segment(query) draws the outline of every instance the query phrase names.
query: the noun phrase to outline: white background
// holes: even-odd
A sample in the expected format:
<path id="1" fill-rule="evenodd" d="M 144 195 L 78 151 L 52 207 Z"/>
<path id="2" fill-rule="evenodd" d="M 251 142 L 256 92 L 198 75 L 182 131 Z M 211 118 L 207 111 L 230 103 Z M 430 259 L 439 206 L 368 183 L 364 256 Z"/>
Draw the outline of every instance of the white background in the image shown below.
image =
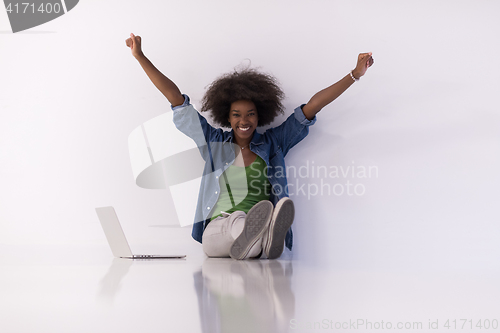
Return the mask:
<path id="1" fill-rule="evenodd" d="M 366 192 L 361 196 L 336 195 L 293 196 L 296 206 L 294 257 L 327 267 L 448 268 L 498 269 L 500 228 L 499 223 L 500 117 L 497 104 L 500 72 L 498 61 L 499 2 L 493 1 L 200 1 L 109 1 L 83 0 L 65 16 L 22 33 L 12 34 L 5 11 L 0 11 L 0 244 L 21 246 L 42 244 L 91 246 L 106 243 L 94 207 L 114 205 L 131 243 L 160 245 L 171 228 L 150 227 L 177 224 L 174 208 L 168 190 L 143 190 L 134 184 L 126 142 L 130 132 L 144 122 L 171 109 L 169 103 L 153 86 L 124 43 L 130 32 L 143 37 L 143 50 L 150 60 L 199 106 L 206 86 L 218 76 L 251 59 L 251 65 L 278 77 L 286 94 L 287 115 L 317 92 L 340 79 L 354 67 L 358 53 L 371 51 L 376 62 L 362 79 L 321 112 L 308 137 L 289 153 L 286 165 L 299 167 L 305 163 L 329 166 L 377 166 L 378 177 L 350 180 L 365 185 Z M 184 234 L 186 247 L 201 251 L 201 247 L 189 237 L 189 227 Z M 350 178 L 324 179 L 332 184 L 345 182 Z M 306 184 L 319 183 L 319 179 L 299 179 Z"/>

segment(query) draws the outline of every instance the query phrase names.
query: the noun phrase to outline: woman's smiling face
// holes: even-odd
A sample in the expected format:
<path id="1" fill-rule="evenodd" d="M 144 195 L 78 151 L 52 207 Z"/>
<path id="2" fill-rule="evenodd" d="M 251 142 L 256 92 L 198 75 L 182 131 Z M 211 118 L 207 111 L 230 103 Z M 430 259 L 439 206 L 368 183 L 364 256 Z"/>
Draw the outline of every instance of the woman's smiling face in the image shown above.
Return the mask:
<path id="1" fill-rule="evenodd" d="M 251 140 L 253 133 L 257 127 L 258 123 L 258 114 L 255 105 L 252 101 L 246 100 L 239 100 L 232 103 L 230 109 L 228 121 L 230 122 L 231 126 L 234 131 L 236 137 L 241 140 L 245 142 Z"/>

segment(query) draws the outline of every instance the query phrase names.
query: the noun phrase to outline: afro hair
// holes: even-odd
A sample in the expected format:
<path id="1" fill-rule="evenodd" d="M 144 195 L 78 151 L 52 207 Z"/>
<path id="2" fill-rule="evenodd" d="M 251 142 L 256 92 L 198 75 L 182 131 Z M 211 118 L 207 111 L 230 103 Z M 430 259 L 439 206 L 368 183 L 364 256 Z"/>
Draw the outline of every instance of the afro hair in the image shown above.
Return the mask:
<path id="1" fill-rule="evenodd" d="M 217 78 L 209 87 L 202 100 L 202 106 L 201 111 L 211 111 L 214 123 L 224 127 L 231 127 L 228 120 L 230 108 L 232 103 L 239 100 L 248 100 L 253 102 L 256 106 L 258 117 L 258 126 L 262 126 L 270 124 L 278 114 L 284 114 L 284 108 L 281 102 L 285 96 L 279 85 L 278 80 L 271 75 L 260 72 L 254 69 L 247 69 L 240 71 L 236 70 L 232 73 L 225 74 Z"/>

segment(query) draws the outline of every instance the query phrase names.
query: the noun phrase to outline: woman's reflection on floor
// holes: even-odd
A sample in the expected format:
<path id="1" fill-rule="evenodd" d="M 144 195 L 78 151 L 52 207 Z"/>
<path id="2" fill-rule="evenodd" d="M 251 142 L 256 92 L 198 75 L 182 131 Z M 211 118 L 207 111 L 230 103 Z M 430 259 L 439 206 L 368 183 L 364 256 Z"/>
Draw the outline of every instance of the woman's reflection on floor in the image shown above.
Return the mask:
<path id="1" fill-rule="evenodd" d="M 240 260 L 207 258 L 202 265 L 202 269 L 194 274 L 195 288 L 198 296 L 201 326 L 204 333 L 265 332 L 287 332 L 295 310 L 295 299 L 291 286 L 292 262 L 283 262 L 275 260 Z"/>

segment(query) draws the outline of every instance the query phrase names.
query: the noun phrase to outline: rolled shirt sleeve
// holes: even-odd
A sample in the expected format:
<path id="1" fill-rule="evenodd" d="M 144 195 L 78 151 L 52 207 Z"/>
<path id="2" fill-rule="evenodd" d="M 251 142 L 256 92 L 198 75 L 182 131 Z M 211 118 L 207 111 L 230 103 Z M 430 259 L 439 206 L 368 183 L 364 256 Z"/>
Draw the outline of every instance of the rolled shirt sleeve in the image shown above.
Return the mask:
<path id="1" fill-rule="evenodd" d="M 303 104 L 296 108 L 295 107 L 294 113 L 295 117 L 299 122 L 301 124 L 306 126 L 310 126 L 314 124 L 316 121 L 316 115 L 312 120 L 308 120 L 305 116 L 302 109 L 305 104 Z"/>
<path id="2" fill-rule="evenodd" d="M 187 94 L 181 94 L 183 95 L 185 99 L 183 104 L 181 105 L 175 106 L 175 108 L 172 104 L 171 107 L 174 112 L 176 110 L 187 106 L 190 105 L 190 100 L 189 96 L 185 95 Z"/>

